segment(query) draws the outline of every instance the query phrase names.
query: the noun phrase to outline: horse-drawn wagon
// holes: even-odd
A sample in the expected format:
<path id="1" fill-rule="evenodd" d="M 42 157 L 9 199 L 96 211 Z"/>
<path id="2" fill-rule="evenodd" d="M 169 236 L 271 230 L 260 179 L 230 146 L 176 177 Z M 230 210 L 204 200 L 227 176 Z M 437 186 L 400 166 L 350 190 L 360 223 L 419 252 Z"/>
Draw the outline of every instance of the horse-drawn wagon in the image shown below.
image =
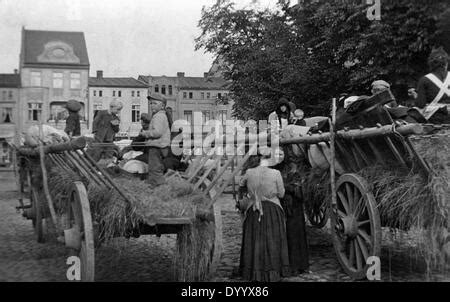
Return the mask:
<path id="1" fill-rule="evenodd" d="M 15 150 L 19 169 L 18 173 L 20 180 L 20 205 L 16 208 L 22 211 L 23 216 L 31 220 L 38 243 L 54 239 L 73 250 L 81 261 L 81 281 L 93 281 L 95 277 L 95 249 L 106 241 L 116 237 L 137 237 L 144 235 L 177 234 L 177 240 L 175 265 L 176 281 L 197 281 L 212 277 L 220 259 L 222 244 L 221 215 L 219 205 L 215 202 L 231 180 L 220 182 L 222 175 L 234 159 L 229 159 L 224 163 L 218 157 L 214 166 L 216 173 L 211 173 L 213 169 L 202 169 L 204 161 L 213 156 L 198 157 L 186 172 L 168 171 L 166 175 L 167 184 L 151 189 L 136 177 L 126 173 L 115 173 L 106 169 L 93 160 L 85 151 L 86 140 L 82 137 L 69 142 L 31 147 L 21 146 Z M 158 204 L 158 198 L 165 199 Z"/>
<path id="2" fill-rule="evenodd" d="M 424 242 L 427 260 L 432 259 L 442 263 L 448 255 L 447 230 L 449 217 L 448 212 L 449 184 L 448 168 L 450 142 L 448 133 L 443 135 L 431 145 L 424 140 L 419 153 L 411 137 L 415 137 L 416 141 L 421 141 L 420 137 L 440 127 L 430 125 L 426 126 L 393 120 L 385 105 L 394 99 L 390 91 L 385 91 L 358 104 L 334 120 L 330 119 L 323 132 L 319 131 L 303 136 L 296 135 L 296 127 L 285 130 L 280 141 L 285 151 L 285 160 L 282 170 L 288 186 L 294 187 L 303 200 L 310 223 L 319 229 L 325 226 L 329 218 L 333 244 L 339 261 L 346 273 L 354 279 L 365 278 L 368 266 L 365 261 L 371 256 L 381 256 L 382 226 L 407 230 L 413 227 L 426 229 L 424 236 L 430 242 Z"/>

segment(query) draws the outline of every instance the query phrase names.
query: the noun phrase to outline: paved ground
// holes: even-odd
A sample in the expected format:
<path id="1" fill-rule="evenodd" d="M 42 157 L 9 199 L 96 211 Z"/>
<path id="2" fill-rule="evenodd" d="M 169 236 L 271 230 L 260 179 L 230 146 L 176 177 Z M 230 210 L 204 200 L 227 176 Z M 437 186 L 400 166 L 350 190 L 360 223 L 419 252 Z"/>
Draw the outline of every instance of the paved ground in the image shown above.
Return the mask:
<path id="1" fill-rule="evenodd" d="M 38 244 L 35 240 L 30 221 L 25 220 L 14 210 L 17 203 L 17 193 L 10 191 L 15 189 L 14 184 L 3 179 L 0 186 L 0 281 L 66 281 L 66 259 L 69 251 L 57 243 Z M 136 239 L 127 239 L 119 238 L 107 246 L 103 246 L 97 250 L 96 259 L 96 281 L 173 281 L 172 266 L 172 256 L 175 244 L 175 235 L 164 235 L 159 238 L 152 236 L 146 236 Z M 308 232 L 310 251 L 311 273 L 301 275 L 283 280 L 288 282 L 303 281 L 351 281 L 340 268 L 326 230 L 316 230 L 309 227 Z M 222 200 L 223 208 L 224 250 L 216 276 L 212 281 L 241 281 L 230 279 L 232 268 L 238 264 L 241 238 L 241 223 L 240 216 L 234 211 L 232 198 L 227 197 Z M 426 281 L 423 264 L 410 257 L 410 250 L 409 246 L 384 245 L 382 260 L 382 281 Z M 449 274 L 434 274 L 430 280 L 445 281 L 450 281 Z"/>

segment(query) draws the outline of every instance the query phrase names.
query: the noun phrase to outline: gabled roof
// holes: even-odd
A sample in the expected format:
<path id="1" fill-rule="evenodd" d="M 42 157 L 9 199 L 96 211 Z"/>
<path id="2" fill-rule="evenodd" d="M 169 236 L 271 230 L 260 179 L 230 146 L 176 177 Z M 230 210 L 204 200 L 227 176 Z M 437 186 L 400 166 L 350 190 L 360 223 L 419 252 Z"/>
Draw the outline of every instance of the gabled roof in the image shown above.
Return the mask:
<path id="1" fill-rule="evenodd" d="M 7 88 L 16 88 L 20 87 L 20 75 L 18 74 L 0 74 L 0 87 Z"/>
<path id="2" fill-rule="evenodd" d="M 24 30 L 22 32 L 21 60 L 21 64 L 27 64 L 62 65 L 89 66 L 89 61 L 87 49 L 83 32 L 52 31 L 30 30 Z M 60 63 L 46 62 L 44 63 L 37 58 L 42 55 L 45 50 L 44 46 L 51 42 L 62 42 L 72 47 L 74 55 L 79 58 L 79 63 Z"/>
<path id="3" fill-rule="evenodd" d="M 179 89 L 207 89 L 211 90 L 216 89 L 226 89 L 225 87 L 228 83 L 225 79 L 217 77 L 179 77 L 178 80 L 178 85 Z"/>
<path id="4" fill-rule="evenodd" d="M 220 77 L 177 77 L 155 76 L 147 76 L 139 75 L 138 79 L 141 81 L 149 84 L 152 81 L 157 81 L 162 79 L 166 79 L 173 80 L 178 88 L 179 89 L 195 89 L 216 90 L 227 89 L 229 82 L 224 79 Z"/>
<path id="5" fill-rule="evenodd" d="M 103 78 L 94 77 L 90 77 L 89 80 L 89 84 L 87 84 L 91 87 L 119 87 L 128 88 L 126 87 L 133 88 L 148 88 L 148 86 L 143 82 L 135 79 L 131 77 L 112 77 L 108 78 L 102 77 Z"/>

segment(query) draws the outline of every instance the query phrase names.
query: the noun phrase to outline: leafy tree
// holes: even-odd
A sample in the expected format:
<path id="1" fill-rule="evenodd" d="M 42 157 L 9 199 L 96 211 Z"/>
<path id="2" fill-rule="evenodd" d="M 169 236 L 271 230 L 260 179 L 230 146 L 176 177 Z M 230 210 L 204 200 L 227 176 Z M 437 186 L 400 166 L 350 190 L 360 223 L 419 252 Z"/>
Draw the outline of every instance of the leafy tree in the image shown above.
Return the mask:
<path id="1" fill-rule="evenodd" d="M 231 0 L 218 0 L 214 6 L 202 9 L 202 17 L 199 23 L 202 33 L 196 40 L 196 46 L 216 55 L 226 62 L 224 76 L 232 82 L 230 88 L 235 100 L 234 113 L 240 118 L 265 118 L 274 108 L 278 99 L 283 96 L 287 97 L 311 115 L 328 114 L 331 98 L 343 92 L 368 95 L 371 81 L 383 78 L 393 84 L 392 89 L 399 99 L 405 98 L 406 88 L 427 72 L 426 59 L 433 46 L 448 43 L 448 1 L 411 1 L 403 0 L 382 2 L 382 21 L 369 21 L 366 15 L 367 6 L 349 1 L 315 1 L 292 7 L 287 0 L 280 0 L 276 10 L 257 11 L 250 9 L 236 9 Z"/>

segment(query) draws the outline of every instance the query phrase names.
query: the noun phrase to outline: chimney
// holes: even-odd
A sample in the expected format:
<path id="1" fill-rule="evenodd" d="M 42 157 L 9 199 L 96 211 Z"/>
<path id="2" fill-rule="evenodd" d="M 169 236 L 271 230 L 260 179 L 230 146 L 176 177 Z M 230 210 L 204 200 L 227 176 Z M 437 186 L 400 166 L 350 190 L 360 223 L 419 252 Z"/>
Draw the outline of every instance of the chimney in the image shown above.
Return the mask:
<path id="1" fill-rule="evenodd" d="M 207 78 L 209 76 L 209 72 L 204 72 L 204 78 Z"/>
<path id="2" fill-rule="evenodd" d="M 185 75 L 185 73 L 183 72 L 177 72 L 177 77 L 184 77 Z"/>
<path id="3" fill-rule="evenodd" d="M 14 69 L 14 74 L 18 74 L 18 69 Z"/>
<path id="4" fill-rule="evenodd" d="M 97 70 L 97 78 L 99 79 L 103 78 L 103 71 L 101 70 Z"/>

